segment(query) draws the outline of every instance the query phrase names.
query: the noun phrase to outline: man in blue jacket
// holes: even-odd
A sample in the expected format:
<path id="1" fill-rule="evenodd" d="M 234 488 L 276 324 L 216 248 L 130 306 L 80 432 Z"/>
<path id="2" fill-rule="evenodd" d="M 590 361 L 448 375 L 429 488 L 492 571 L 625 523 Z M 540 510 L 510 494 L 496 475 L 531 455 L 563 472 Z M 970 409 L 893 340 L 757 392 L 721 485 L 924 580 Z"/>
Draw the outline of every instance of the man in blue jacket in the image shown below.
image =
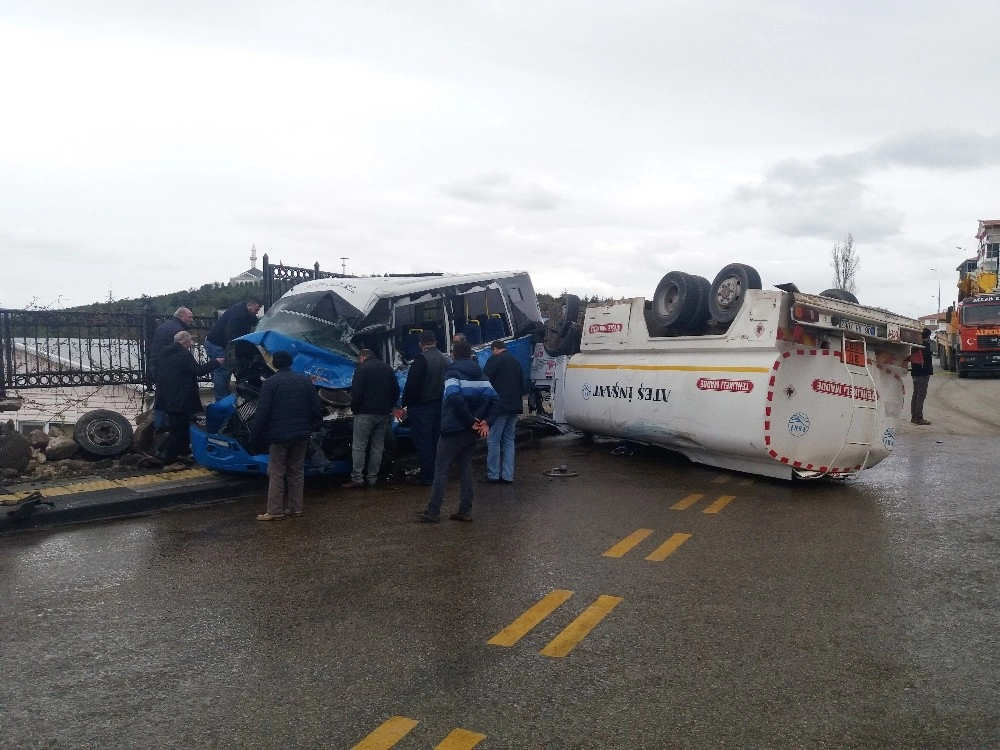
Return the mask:
<path id="1" fill-rule="evenodd" d="M 315 425 L 320 422 L 325 412 L 314 385 L 308 376 L 290 371 L 293 359 L 289 353 L 277 350 L 271 358 L 276 371 L 262 383 L 250 435 L 251 444 L 266 442 L 269 446 L 268 476 L 269 480 L 266 512 L 256 516 L 259 521 L 283 520 L 286 514 L 301 518 L 303 511 L 304 463 L 309 438 Z"/>
<path id="2" fill-rule="evenodd" d="M 468 342 L 455 342 L 452 351 L 453 360 L 445 375 L 441 422 L 441 433 L 438 444 L 431 495 L 426 510 L 416 513 L 421 522 L 437 523 L 452 463 L 458 461 L 460 481 L 460 504 L 457 512 L 451 516 L 452 520 L 470 522 L 474 493 L 472 461 L 475 444 L 479 438 L 488 436 L 491 424 L 497 416 L 499 405 L 497 394 L 483 373 L 476 359 L 471 359 L 472 349 Z"/>

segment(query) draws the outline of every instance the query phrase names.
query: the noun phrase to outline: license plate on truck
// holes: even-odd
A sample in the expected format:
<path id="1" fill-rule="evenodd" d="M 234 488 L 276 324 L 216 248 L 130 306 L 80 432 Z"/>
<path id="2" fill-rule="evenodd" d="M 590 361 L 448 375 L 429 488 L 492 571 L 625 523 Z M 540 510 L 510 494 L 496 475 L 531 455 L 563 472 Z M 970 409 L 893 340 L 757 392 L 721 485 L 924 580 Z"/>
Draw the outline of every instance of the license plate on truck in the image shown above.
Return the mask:
<path id="1" fill-rule="evenodd" d="M 873 337 L 877 336 L 877 326 L 866 324 L 851 320 L 841 319 L 840 322 L 840 328 L 864 335 Z"/>

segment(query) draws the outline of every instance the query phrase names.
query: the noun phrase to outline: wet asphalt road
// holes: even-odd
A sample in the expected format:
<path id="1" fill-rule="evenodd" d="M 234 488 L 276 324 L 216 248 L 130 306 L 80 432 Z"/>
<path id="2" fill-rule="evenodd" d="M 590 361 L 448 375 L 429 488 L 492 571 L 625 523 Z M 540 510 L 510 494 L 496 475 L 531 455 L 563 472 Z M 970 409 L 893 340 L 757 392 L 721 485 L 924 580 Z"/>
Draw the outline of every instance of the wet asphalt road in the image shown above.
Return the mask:
<path id="1" fill-rule="evenodd" d="M 716 471 L 651 451 L 632 458 L 610 455 L 611 443 L 586 444 L 576 437 L 550 439 L 519 453 L 517 483 L 509 487 L 478 486 L 474 524 L 418 525 L 410 520 L 427 493 L 404 485 L 354 493 L 316 484 L 308 486 L 305 518 L 270 524 L 252 520 L 264 503 L 245 501 L 0 539 L 0 748 L 354 748 L 463 748 L 1000 748 L 999 519 L 995 489 L 996 440 L 923 431 L 906 425 L 895 456 L 854 483 L 785 483 Z M 497 646 L 488 642 L 552 596 L 565 601 Z M 564 462 L 580 477 L 550 479 L 541 472 Z M 575 621 L 578 630 L 556 657 L 560 634 Z M 576 618 L 601 605 L 587 629 Z"/>

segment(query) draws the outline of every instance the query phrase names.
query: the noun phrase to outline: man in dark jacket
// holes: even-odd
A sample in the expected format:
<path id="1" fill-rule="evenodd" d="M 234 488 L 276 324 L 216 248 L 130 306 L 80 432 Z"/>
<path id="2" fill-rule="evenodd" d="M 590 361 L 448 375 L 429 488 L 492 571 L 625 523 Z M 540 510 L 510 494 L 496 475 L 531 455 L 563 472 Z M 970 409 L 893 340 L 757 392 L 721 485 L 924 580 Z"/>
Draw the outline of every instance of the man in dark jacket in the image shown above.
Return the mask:
<path id="1" fill-rule="evenodd" d="M 233 340 L 241 337 L 253 331 L 258 321 L 257 315 L 262 305 L 259 299 L 252 297 L 245 302 L 237 303 L 222 313 L 209 330 L 204 345 L 210 357 L 224 359 L 227 345 Z M 229 395 L 229 382 L 232 372 L 220 366 L 213 374 L 213 384 L 215 397 L 217 401 Z"/>
<path id="2" fill-rule="evenodd" d="M 452 520 L 470 522 L 475 486 L 472 467 L 473 451 L 478 438 L 488 436 L 491 422 L 495 420 L 499 407 L 499 400 L 495 391 L 483 373 L 476 359 L 471 358 L 472 348 L 466 341 L 453 344 L 452 354 L 454 360 L 445 374 L 444 396 L 442 408 L 441 433 L 438 444 L 433 486 L 426 510 L 416 513 L 421 522 L 438 523 L 451 465 L 458 461 L 460 481 L 460 504 L 457 512 L 451 516 Z"/>
<path id="3" fill-rule="evenodd" d="M 304 462 L 309 438 L 315 425 L 319 423 L 325 411 L 318 396 L 316 388 L 308 376 L 290 371 L 293 359 L 289 352 L 274 352 L 272 362 L 277 371 L 262 383 L 250 435 L 251 444 L 269 443 L 268 477 L 269 481 L 266 512 L 256 516 L 259 521 L 282 520 L 286 514 L 300 518 L 303 513 Z"/>
<path id="4" fill-rule="evenodd" d="M 523 409 L 524 375 L 520 363 L 507 351 L 505 341 L 497 340 L 491 344 L 492 355 L 485 364 L 484 372 L 499 396 L 500 404 L 499 414 L 492 424 L 488 439 L 487 468 L 486 476 L 481 480 L 487 483 L 513 484 L 515 448 L 515 434 L 517 420 Z"/>
<path id="5" fill-rule="evenodd" d="M 913 387 L 913 392 L 911 398 L 911 423 L 919 425 L 931 425 L 930 421 L 924 419 L 923 408 L 928 388 L 930 375 L 933 375 L 933 365 L 931 352 L 930 339 L 932 332 L 929 328 L 924 328 L 922 332 L 922 348 L 918 351 L 921 357 L 915 357 L 916 351 L 903 361 L 911 361 L 911 375 Z"/>
<path id="6" fill-rule="evenodd" d="M 190 350 L 193 342 L 190 333 L 182 331 L 175 334 L 174 343 L 161 352 L 156 385 L 154 408 L 167 412 L 168 434 L 161 457 L 170 463 L 177 461 L 178 457 L 190 453 L 190 420 L 194 414 L 203 411 L 198 389 L 197 376 L 209 373 L 220 366 L 220 360 L 211 359 L 204 364 L 198 364 Z"/>
<path id="7" fill-rule="evenodd" d="M 148 369 L 149 377 L 155 383 L 160 356 L 165 349 L 172 344 L 177 333 L 188 330 L 193 318 L 192 310 L 182 306 L 175 312 L 173 317 L 158 326 L 155 330 L 151 339 L 148 355 Z M 154 430 L 162 431 L 167 428 L 167 420 L 166 413 L 161 410 L 154 410 Z"/>
<path id="8" fill-rule="evenodd" d="M 351 386 L 352 412 L 354 416 L 354 427 L 352 445 L 352 479 L 342 486 L 349 489 L 360 488 L 376 484 L 381 463 L 386 432 L 390 424 L 392 410 L 400 396 L 399 385 L 392 367 L 376 357 L 370 349 L 364 349 L 359 352 L 359 364 L 354 373 Z M 364 467 L 367 452 L 367 472 Z"/>
<path id="9" fill-rule="evenodd" d="M 414 359 L 409 369 L 400 405 L 406 410 L 406 421 L 419 459 L 420 469 L 418 484 L 430 487 L 433 483 L 437 441 L 440 433 L 441 407 L 445 372 L 451 360 L 437 348 L 435 332 L 431 330 L 423 330 L 420 336 L 421 353 Z"/>

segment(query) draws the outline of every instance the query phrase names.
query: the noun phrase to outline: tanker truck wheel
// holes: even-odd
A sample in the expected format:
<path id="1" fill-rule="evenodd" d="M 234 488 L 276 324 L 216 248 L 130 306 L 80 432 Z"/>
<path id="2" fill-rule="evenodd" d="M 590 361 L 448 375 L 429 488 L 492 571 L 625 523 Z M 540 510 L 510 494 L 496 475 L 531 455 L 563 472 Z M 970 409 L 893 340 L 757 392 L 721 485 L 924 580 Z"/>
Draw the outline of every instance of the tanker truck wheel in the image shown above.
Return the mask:
<path id="1" fill-rule="evenodd" d="M 711 286 L 707 279 L 678 271 L 671 271 L 663 276 L 656 289 L 653 296 L 651 313 L 654 321 L 664 328 L 673 328 L 688 330 L 699 327 L 709 316 L 709 295 Z"/>
<path id="2" fill-rule="evenodd" d="M 736 317 L 741 307 L 747 290 L 762 288 L 759 273 L 749 265 L 734 263 L 726 266 L 718 273 L 712 283 L 709 298 L 709 308 L 712 318 L 720 323 L 727 324 L 732 322 Z"/>

